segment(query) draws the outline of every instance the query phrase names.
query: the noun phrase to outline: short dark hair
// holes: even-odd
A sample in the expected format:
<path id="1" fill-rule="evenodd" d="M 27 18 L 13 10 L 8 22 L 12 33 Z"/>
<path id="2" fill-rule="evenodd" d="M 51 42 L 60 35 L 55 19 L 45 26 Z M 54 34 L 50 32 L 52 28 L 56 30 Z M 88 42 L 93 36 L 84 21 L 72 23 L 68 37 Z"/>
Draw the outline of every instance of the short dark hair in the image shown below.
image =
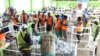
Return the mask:
<path id="1" fill-rule="evenodd" d="M 35 24 L 34 23 L 30 26 L 33 28 L 35 28 Z"/>
<path id="2" fill-rule="evenodd" d="M 94 24 L 98 25 L 98 22 L 95 21 Z"/>
<path id="3" fill-rule="evenodd" d="M 53 28 L 49 25 L 47 25 L 46 30 L 47 31 L 51 31 L 52 29 Z"/>
<path id="4" fill-rule="evenodd" d="M 65 15 L 64 14 L 64 19 L 67 19 L 69 17 Z"/>
<path id="5" fill-rule="evenodd" d="M 58 17 L 59 19 L 59 15 L 55 15 L 57 19 Z"/>
<path id="6" fill-rule="evenodd" d="M 78 17 L 77 21 L 81 21 L 82 19 L 82 17 Z"/>

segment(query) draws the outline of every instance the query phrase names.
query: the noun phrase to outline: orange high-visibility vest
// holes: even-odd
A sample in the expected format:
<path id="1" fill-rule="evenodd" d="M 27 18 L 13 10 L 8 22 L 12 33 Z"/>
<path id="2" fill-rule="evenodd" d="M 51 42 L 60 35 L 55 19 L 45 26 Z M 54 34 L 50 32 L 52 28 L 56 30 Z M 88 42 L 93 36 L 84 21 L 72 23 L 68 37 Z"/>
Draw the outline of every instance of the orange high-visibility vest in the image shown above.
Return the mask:
<path id="1" fill-rule="evenodd" d="M 61 28 L 61 20 L 59 19 L 55 21 L 55 29 L 60 30 Z"/>
<path id="2" fill-rule="evenodd" d="M 0 47 L 4 46 L 6 42 L 5 35 L 6 34 L 0 34 Z"/>
<path id="3" fill-rule="evenodd" d="M 5 34 L 0 34 L 0 41 L 4 41 L 5 39 Z"/>
<path id="4" fill-rule="evenodd" d="M 68 26 L 65 25 L 69 23 L 68 22 L 67 20 L 64 20 L 62 26 L 62 30 L 68 30 Z"/>
<path id="5" fill-rule="evenodd" d="M 76 32 L 77 31 L 78 32 L 82 32 L 83 30 L 83 22 L 81 22 L 77 24 Z"/>
<path id="6" fill-rule="evenodd" d="M 51 21 L 53 20 L 52 17 L 49 17 L 47 20 L 47 25 L 52 25 L 53 22 Z"/>

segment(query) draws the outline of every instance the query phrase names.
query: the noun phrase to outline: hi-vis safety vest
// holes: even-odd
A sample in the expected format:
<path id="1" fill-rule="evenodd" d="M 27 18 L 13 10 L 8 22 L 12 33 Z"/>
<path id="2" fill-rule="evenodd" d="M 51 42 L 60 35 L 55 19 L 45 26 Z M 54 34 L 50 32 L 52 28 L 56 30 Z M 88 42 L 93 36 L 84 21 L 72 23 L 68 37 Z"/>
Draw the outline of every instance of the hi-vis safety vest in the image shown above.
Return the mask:
<path id="1" fill-rule="evenodd" d="M 61 28 L 61 20 L 59 19 L 55 21 L 55 28 L 56 30 L 60 30 Z"/>
<path id="2" fill-rule="evenodd" d="M 0 47 L 4 46 L 6 42 L 5 35 L 6 34 L 0 34 Z"/>
<path id="3" fill-rule="evenodd" d="M 78 32 L 82 32 L 83 30 L 83 22 L 81 22 L 77 24 L 76 32 L 77 31 Z"/>
<path id="4" fill-rule="evenodd" d="M 96 33 L 97 27 L 99 29 L 99 33 L 100 33 L 100 25 L 98 25 L 96 26 L 92 29 L 92 36 L 95 37 L 95 33 Z M 100 35 L 98 34 L 98 35 Z M 98 27 L 99 27 L 99 28 Z"/>
<path id="5" fill-rule="evenodd" d="M 17 34 L 16 41 L 17 39 L 17 44 L 19 49 L 26 46 L 27 44 L 24 39 L 24 37 L 26 33 L 27 32 L 20 32 Z M 30 47 L 24 48 L 22 49 L 25 50 L 31 50 L 31 45 Z M 22 37 L 23 35 L 23 39 Z M 22 34 L 22 35 L 21 36 L 21 34 Z"/>
<path id="6" fill-rule="evenodd" d="M 66 20 L 64 20 L 62 26 L 62 30 L 68 30 L 68 25 L 67 27 L 68 21 Z"/>
<path id="7" fill-rule="evenodd" d="M 53 20 L 52 17 L 48 17 L 47 21 L 47 25 L 52 25 L 53 22 L 51 21 Z"/>
<path id="8" fill-rule="evenodd" d="M 5 34 L 0 34 L 0 41 L 5 40 Z"/>
<path id="9" fill-rule="evenodd" d="M 27 26 L 28 31 L 32 32 L 33 31 L 32 24 L 34 24 L 34 22 L 30 22 L 32 23 L 28 23 L 28 28 Z"/>

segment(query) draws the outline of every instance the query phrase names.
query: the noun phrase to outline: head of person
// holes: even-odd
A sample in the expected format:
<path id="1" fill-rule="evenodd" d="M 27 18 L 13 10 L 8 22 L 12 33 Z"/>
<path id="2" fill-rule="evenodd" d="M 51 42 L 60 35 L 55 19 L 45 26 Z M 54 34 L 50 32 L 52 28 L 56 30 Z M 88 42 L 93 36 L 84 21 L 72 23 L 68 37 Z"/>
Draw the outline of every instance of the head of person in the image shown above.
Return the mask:
<path id="1" fill-rule="evenodd" d="M 40 15 L 40 11 L 38 11 L 38 15 Z"/>
<path id="2" fill-rule="evenodd" d="M 22 9 L 22 13 L 25 13 L 24 9 L 23 11 Z"/>
<path id="3" fill-rule="evenodd" d="M 46 29 L 47 32 L 49 32 L 53 29 L 52 28 L 51 26 L 47 26 Z"/>
<path id="4" fill-rule="evenodd" d="M 22 27 L 22 31 L 26 31 L 27 30 L 27 26 L 25 25 L 23 26 Z"/>
<path id="5" fill-rule="evenodd" d="M 27 29 L 23 27 L 22 26 L 22 31 L 26 31 Z"/>
<path id="6" fill-rule="evenodd" d="M 99 20 L 98 19 L 94 19 L 93 23 L 96 25 L 100 24 L 99 23 Z"/>
<path id="7" fill-rule="evenodd" d="M 64 20 L 67 20 L 68 17 L 65 15 L 64 16 Z"/>
<path id="8" fill-rule="evenodd" d="M 93 23 L 96 25 L 98 25 L 98 22 L 96 21 Z"/>
<path id="9" fill-rule="evenodd" d="M 33 22 L 31 26 L 33 28 L 35 28 L 35 24 Z"/>
<path id="10" fill-rule="evenodd" d="M 49 18 L 51 15 L 49 12 L 48 14 Z"/>
<path id="11" fill-rule="evenodd" d="M 77 21 L 81 21 L 82 19 L 82 17 L 78 17 Z"/>
<path id="12" fill-rule="evenodd" d="M 59 19 L 59 15 L 56 15 L 56 18 Z"/>

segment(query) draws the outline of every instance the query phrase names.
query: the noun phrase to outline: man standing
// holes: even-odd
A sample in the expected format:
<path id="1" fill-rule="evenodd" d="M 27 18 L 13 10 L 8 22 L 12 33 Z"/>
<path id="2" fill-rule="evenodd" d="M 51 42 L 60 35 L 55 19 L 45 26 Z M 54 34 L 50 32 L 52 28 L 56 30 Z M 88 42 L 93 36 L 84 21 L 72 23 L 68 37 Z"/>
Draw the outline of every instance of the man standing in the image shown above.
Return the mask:
<path id="1" fill-rule="evenodd" d="M 62 21 L 62 35 L 65 36 L 63 37 L 67 39 L 67 36 L 68 24 L 67 16 L 64 16 L 64 19 Z"/>
<path id="2" fill-rule="evenodd" d="M 56 18 L 55 23 L 55 29 L 57 37 L 61 37 L 62 36 L 61 33 L 61 18 L 60 20 L 59 15 L 56 15 L 57 20 Z"/>
<path id="3" fill-rule="evenodd" d="M 21 21 L 24 25 L 25 23 L 26 25 L 28 18 L 27 12 L 26 14 L 24 10 L 23 9 L 21 16 Z"/>
<path id="4" fill-rule="evenodd" d="M 99 51 L 96 49 L 99 49 L 100 51 L 100 48 L 98 46 L 99 44 L 98 43 L 100 39 L 100 26 L 98 20 L 96 20 L 95 22 L 94 20 L 94 25 L 92 29 L 92 33 L 93 41 L 94 41 L 96 46 L 95 53 L 95 54 Z M 98 45 L 97 46 L 97 44 L 98 44 Z"/>
<path id="5" fill-rule="evenodd" d="M 41 24 L 41 26 L 45 26 L 46 18 L 46 14 L 45 16 L 43 11 L 40 22 Z M 45 27 L 42 27 L 42 31 L 45 31 Z"/>
<path id="6" fill-rule="evenodd" d="M 25 27 L 23 27 L 22 31 L 18 32 L 17 37 L 16 38 L 18 47 L 22 54 L 22 56 L 31 56 L 31 52 L 32 48 L 31 45 L 33 44 L 29 34 L 28 35 L 27 31 Z"/>
<path id="7" fill-rule="evenodd" d="M 41 46 L 41 56 L 55 56 L 55 48 L 56 46 L 55 45 L 57 38 L 51 31 L 52 29 L 52 27 L 48 27 L 46 28 L 47 32 L 42 34 L 40 40 L 39 39 L 39 43 Z"/>
<path id="8" fill-rule="evenodd" d="M 47 27 L 53 27 L 53 19 L 50 13 L 48 13 L 47 20 L 46 19 L 47 23 Z"/>
<path id="9" fill-rule="evenodd" d="M 78 40 L 78 44 L 79 43 L 81 39 L 81 35 L 80 34 L 82 33 L 83 29 L 83 24 L 82 17 L 78 17 L 77 22 L 77 27 L 76 25 L 77 29 L 76 27 L 77 36 L 76 34 Z"/>

